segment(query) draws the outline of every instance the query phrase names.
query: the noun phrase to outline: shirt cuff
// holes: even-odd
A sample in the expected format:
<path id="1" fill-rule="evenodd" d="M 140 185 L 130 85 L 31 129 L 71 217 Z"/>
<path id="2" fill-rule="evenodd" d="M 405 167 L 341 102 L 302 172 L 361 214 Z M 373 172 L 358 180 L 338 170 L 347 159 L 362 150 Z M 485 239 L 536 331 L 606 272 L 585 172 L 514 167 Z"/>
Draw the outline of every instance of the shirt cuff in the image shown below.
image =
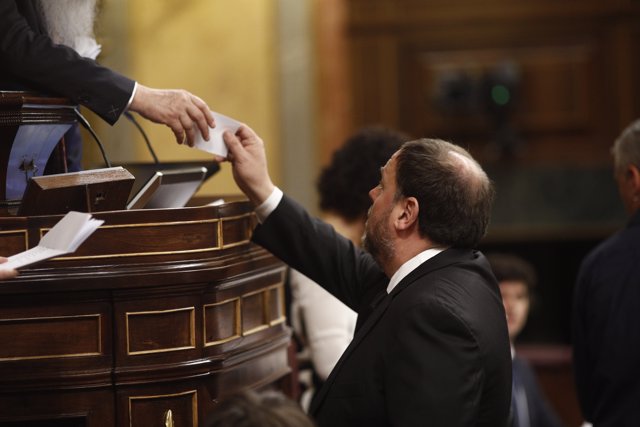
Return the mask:
<path id="1" fill-rule="evenodd" d="M 138 87 L 138 83 L 136 82 L 134 82 L 134 87 L 131 95 L 125 109 L 126 112 L 129 108 L 133 100 L 136 93 Z"/>
<path id="2" fill-rule="evenodd" d="M 276 186 L 269 197 L 261 204 L 255 208 L 255 212 L 258 220 L 261 225 L 275 209 L 276 209 L 283 197 L 283 192 Z"/>

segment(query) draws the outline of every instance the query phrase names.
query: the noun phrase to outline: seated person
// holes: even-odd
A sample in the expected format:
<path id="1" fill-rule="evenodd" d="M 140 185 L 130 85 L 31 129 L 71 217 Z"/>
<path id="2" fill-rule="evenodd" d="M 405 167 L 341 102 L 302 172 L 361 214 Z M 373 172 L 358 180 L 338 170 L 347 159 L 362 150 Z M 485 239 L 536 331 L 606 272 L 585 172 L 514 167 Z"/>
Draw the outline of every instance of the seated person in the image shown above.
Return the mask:
<path id="1" fill-rule="evenodd" d="M 276 391 L 265 391 L 260 393 L 252 391 L 246 391 L 229 397 L 222 400 L 207 417 L 203 425 L 205 427 L 314 427 L 313 421 L 305 414 L 297 403 L 289 399 L 281 393 Z"/>
<path id="2" fill-rule="evenodd" d="M 514 348 L 514 341 L 525 325 L 529 311 L 531 300 L 531 292 L 536 282 L 536 277 L 534 269 L 528 262 L 514 255 L 500 254 L 488 254 L 487 257 L 498 282 L 507 318 L 509 336 L 511 344 L 513 361 L 512 420 L 512 427 L 558 427 L 562 425 L 546 400 L 535 378 L 534 372 L 525 360 L 516 356 Z"/>

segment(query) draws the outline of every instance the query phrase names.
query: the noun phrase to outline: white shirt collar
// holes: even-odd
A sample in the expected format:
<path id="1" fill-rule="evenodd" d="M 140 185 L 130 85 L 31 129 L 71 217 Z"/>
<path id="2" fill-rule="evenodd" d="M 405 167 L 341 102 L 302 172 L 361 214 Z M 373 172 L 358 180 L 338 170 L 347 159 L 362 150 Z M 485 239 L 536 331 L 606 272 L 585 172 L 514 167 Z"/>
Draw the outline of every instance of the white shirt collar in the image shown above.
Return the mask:
<path id="1" fill-rule="evenodd" d="M 401 265 L 399 269 L 393 274 L 387 287 L 387 293 L 391 293 L 393 289 L 397 286 L 397 284 L 420 265 L 441 252 L 442 252 L 447 248 L 430 248 L 418 254 Z"/>

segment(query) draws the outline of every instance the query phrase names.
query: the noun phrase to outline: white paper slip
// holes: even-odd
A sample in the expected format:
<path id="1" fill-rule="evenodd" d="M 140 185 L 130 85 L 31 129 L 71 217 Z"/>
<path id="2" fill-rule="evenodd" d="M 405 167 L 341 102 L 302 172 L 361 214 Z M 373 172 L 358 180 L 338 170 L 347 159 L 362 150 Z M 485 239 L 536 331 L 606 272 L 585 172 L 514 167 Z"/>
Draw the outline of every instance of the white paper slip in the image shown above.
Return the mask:
<path id="1" fill-rule="evenodd" d="M 37 246 L 21 253 L 8 257 L 8 261 L 0 265 L 0 269 L 16 269 L 57 256 L 73 252 L 105 221 L 92 218 L 91 214 L 72 211 L 70 211 L 43 236 Z"/>
<path id="2" fill-rule="evenodd" d="M 215 121 L 215 128 L 209 128 L 210 134 L 209 141 L 204 140 L 200 132 L 197 133 L 196 139 L 194 147 L 207 152 L 226 158 L 228 151 L 226 144 L 224 142 L 222 135 L 225 130 L 229 130 L 230 132 L 234 133 L 238 130 L 242 123 L 221 114 L 211 111 Z"/>

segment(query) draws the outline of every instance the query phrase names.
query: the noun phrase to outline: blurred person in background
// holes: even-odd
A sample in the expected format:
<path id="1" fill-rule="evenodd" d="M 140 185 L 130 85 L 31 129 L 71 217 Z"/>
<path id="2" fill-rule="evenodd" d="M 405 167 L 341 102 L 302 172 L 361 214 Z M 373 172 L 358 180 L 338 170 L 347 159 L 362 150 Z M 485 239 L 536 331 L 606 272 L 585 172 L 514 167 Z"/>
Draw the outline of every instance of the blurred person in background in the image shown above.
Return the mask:
<path id="1" fill-rule="evenodd" d="M 513 380 L 511 426 L 516 427 L 562 427 L 558 417 L 548 403 L 535 377 L 533 370 L 527 362 L 516 355 L 514 344 L 517 337 L 525 326 L 531 304 L 533 288 L 536 284 L 536 275 L 533 266 L 523 259 L 512 254 L 486 254 L 498 282 L 507 318 L 507 322 L 512 355 Z"/>
<path id="2" fill-rule="evenodd" d="M 277 391 L 268 390 L 263 392 L 249 391 L 241 392 L 221 400 L 205 419 L 203 427 L 314 427 L 314 423 L 302 410 L 298 404 Z"/>
<path id="3" fill-rule="evenodd" d="M 574 296 L 572 329 L 575 378 L 578 396 L 583 415 L 595 427 L 623 427 L 640 425 L 640 120 L 636 120 L 625 129 L 614 143 L 612 150 L 615 177 L 621 199 L 630 218 L 625 228 L 607 239 L 590 252 L 583 261 L 579 271 Z"/>

